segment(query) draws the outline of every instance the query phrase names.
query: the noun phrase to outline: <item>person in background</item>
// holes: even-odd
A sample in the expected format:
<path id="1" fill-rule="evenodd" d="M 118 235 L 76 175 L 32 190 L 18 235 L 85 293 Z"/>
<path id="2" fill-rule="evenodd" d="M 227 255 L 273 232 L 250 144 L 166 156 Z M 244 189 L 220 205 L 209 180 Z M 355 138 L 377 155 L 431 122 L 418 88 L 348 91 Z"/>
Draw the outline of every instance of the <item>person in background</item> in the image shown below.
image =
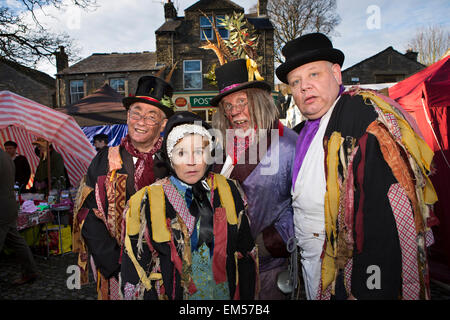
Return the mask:
<path id="1" fill-rule="evenodd" d="M 85 284 L 88 280 L 88 254 L 92 256 L 91 265 L 95 270 L 94 275 L 97 279 L 98 299 L 120 299 L 119 281 L 122 228 L 122 214 L 127 200 L 137 191 L 146 186 L 167 175 L 168 171 L 163 162 L 154 156 L 161 147 L 163 141 L 161 136 L 168 118 L 173 114 L 171 97 L 173 89 L 169 83 L 158 77 L 152 76 L 144 76 L 139 79 L 135 96 L 123 98 L 123 103 L 127 111 L 128 134 L 122 140 L 119 146 L 101 149 L 91 163 L 86 176 L 81 183 L 74 209 L 73 242 L 74 252 L 79 252 L 79 259 L 78 263 L 81 269 L 81 283 Z"/>
<path id="2" fill-rule="evenodd" d="M 108 145 L 109 140 L 107 134 L 98 134 L 93 137 L 93 142 L 94 146 L 98 153 L 102 148 L 109 146 Z"/>
<path id="3" fill-rule="evenodd" d="M 6 141 L 4 144 L 5 150 L 11 157 L 14 162 L 16 170 L 15 175 L 15 182 L 20 187 L 19 191 L 21 192 L 25 191 L 31 175 L 31 169 L 28 161 L 26 157 L 17 153 L 17 148 L 18 146 L 16 142 L 12 141 Z"/>
<path id="4" fill-rule="evenodd" d="M 290 86 L 294 100 L 300 111 L 308 119 L 298 126 L 299 134 L 292 180 L 295 232 L 300 253 L 305 290 L 308 299 L 430 299 L 429 280 L 426 247 L 432 243 L 432 235 L 430 227 L 431 208 L 437 197 L 429 177 L 433 152 L 412 128 L 401 109 L 373 91 L 343 92 L 341 68 L 345 54 L 333 47 L 331 41 L 322 33 L 313 33 L 304 35 L 287 43 L 282 50 L 285 60 L 276 70 L 277 78 Z"/>
<path id="5" fill-rule="evenodd" d="M 50 152 L 50 173 L 52 188 L 68 188 L 70 185 L 66 169 L 65 169 L 63 157 L 56 151 L 51 143 L 42 138 L 37 138 L 33 143 L 39 150 L 40 158 L 34 178 L 34 189 L 39 193 L 48 193 L 48 158 L 47 153 Z"/>
<path id="6" fill-rule="evenodd" d="M 0 148 L 0 175 L 1 179 L 0 188 L 0 202 L 1 206 L 0 215 L 0 252 L 2 251 L 4 244 L 13 249 L 20 264 L 22 269 L 22 276 L 12 282 L 15 285 L 20 285 L 34 281 L 39 277 L 37 267 L 31 251 L 24 238 L 19 233 L 17 229 L 18 205 L 16 201 L 14 190 L 14 184 L 15 170 L 14 163 L 9 155 Z"/>

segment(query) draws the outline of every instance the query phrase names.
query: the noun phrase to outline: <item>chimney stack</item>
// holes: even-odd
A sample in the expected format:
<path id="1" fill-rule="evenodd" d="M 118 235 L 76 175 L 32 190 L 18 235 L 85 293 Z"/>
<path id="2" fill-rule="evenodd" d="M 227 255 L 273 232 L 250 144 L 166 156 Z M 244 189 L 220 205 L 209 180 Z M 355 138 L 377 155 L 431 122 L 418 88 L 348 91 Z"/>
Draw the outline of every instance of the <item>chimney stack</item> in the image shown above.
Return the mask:
<path id="1" fill-rule="evenodd" d="M 409 59 L 417 62 L 418 52 L 414 52 L 412 49 L 408 49 L 406 53 L 403 55 Z"/>
<path id="2" fill-rule="evenodd" d="M 63 70 L 68 67 L 68 55 L 65 53 L 64 46 L 59 46 L 59 51 L 55 52 L 56 60 L 57 73 L 59 73 Z"/>
<path id="3" fill-rule="evenodd" d="M 164 4 L 164 9 L 165 19 L 166 21 L 170 20 L 174 20 L 177 16 L 177 12 L 175 7 L 171 0 L 168 0 L 167 3 Z"/>
<path id="4" fill-rule="evenodd" d="M 267 16 L 267 8 L 268 0 L 258 0 L 257 7 L 257 16 Z"/>

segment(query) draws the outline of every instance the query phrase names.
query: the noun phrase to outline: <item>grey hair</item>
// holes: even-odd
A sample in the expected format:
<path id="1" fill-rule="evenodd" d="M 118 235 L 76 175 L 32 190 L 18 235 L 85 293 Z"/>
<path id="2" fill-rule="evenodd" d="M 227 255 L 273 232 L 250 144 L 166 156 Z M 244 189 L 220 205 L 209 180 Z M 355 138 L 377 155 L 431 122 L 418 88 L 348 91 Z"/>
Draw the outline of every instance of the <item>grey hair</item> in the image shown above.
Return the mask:
<path id="1" fill-rule="evenodd" d="M 249 115 L 250 115 L 250 127 L 254 128 L 256 124 L 258 129 L 272 129 L 275 121 L 278 120 L 279 115 L 278 110 L 270 93 L 265 90 L 257 88 L 250 88 L 241 90 L 247 94 Z M 212 119 L 212 124 L 213 128 L 218 129 L 222 134 L 222 138 L 226 139 L 226 130 L 230 128 L 232 125 L 226 116 L 224 110 L 224 104 L 223 99 L 219 102 L 217 112 L 214 113 Z M 226 141 L 222 141 L 222 147 Z"/>

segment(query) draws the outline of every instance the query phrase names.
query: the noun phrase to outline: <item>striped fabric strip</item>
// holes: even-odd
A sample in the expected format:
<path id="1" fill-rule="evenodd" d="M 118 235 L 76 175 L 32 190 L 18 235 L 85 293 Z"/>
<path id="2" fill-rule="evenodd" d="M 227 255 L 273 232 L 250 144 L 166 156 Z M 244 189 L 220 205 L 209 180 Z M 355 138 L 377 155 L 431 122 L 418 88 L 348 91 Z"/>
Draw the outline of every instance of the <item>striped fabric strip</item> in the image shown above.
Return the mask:
<path id="1" fill-rule="evenodd" d="M 416 239 L 417 237 L 412 208 L 408 197 L 405 191 L 399 183 L 397 183 L 390 186 L 388 193 L 389 202 L 392 208 L 398 231 L 401 249 L 402 259 L 402 291 L 404 300 L 418 300 L 420 297 L 420 281 L 418 264 L 417 259 L 417 246 Z"/>

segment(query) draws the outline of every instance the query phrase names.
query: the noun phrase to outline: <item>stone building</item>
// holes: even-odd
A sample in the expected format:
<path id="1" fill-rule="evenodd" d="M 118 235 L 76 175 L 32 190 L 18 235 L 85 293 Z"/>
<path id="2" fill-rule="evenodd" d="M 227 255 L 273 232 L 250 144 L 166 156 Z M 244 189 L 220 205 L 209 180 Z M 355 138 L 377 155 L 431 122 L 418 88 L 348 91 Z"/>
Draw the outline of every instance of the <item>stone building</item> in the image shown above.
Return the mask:
<path id="1" fill-rule="evenodd" d="M 56 83 L 57 97 L 56 102 L 58 107 L 65 107 L 74 104 L 84 97 L 90 95 L 105 84 L 107 84 L 124 96 L 135 93 L 138 80 L 141 76 L 153 74 L 163 67 L 157 64 L 156 55 L 154 52 L 121 53 L 95 53 L 75 64 L 69 67 L 67 54 L 64 52 L 64 48 L 60 46 L 60 51 L 56 53 L 57 66 Z"/>
<path id="2" fill-rule="evenodd" d="M 384 50 L 342 71 L 343 85 L 364 84 L 389 83 L 401 81 L 402 80 L 426 67 L 417 61 L 417 53 L 409 50 L 404 54 L 397 51 L 391 46 Z"/>
<path id="3" fill-rule="evenodd" d="M 228 39 L 228 32 L 221 24 L 219 19 L 234 12 L 243 13 L 244 8 L 229 0 L 199 0 L 184 10 L 184 16 L 179 16 L 171 0 L 167 0 L 164 6 L 164 23 L 155 31 L 156 41 L 156 52 L 128 53 L 96 53 L 69 67 L 67 55 L 62 47 L 56 54 L 57 64 L 56 86 L 57 96 L 56 103 L 58 107 L 65 107 L 73 104 L 82 98 L 92 93 L 106 83 L 117 91 L 125 96 L 135 93 L 137 82 L 141 76 L 156 73 L 166 66 L 162 76 L 166 76 L 175 65 L 171 80 L 174 89 L 174 99 L 178 110 L 190 110 L 199 114 L 203 119 L 210 121 L 213 110 L 208 101 L 217 94 L 217 87 L 212 86 L 203 75 L 208 72 L 211 66 L 215 63 L 219 65 L 217 57 L 212 50 L 204 50 L 199 47 L 206 44 L 207 37 L 212 43 L 216 43 L 215 35 L 210 22 L 215 23 L 223 39 Z M 245 15 L 246 19 L 254 26 L 255 32 L 259 37 L 257 54 L 263 58 L 259 70 L 264 79 L 273 86 L 274 82 L 274 46 L 273 37 L 274 29 L 267 15 L 267 0 L 258 0 L 257 13 Z M 200 10 L 208 16 L 209 20 L 201 14 Z"/>
<path id="4" fill-rule="evenodd" d="M 156 47 L 157 61 L 161 64 L 171 66 L 177 63 L 176 68 L 172 76 L 172 83 L 174 87 L 174 101 L 180 110 L 189 109 L 197 113 L 204 119 L 209 122 L 213 111 L 210 106 L 209 101 L 217 92 L 217 87 L 211 85 L 208 80 L 203 77 L 210 69 L 214 63 L 219 66 L 218 58 L 212 50 L 206 50 L 199 48 L 206 43 L 206 38 L 216 45 L 216 38 L 211 23 L 215 24 L 218 31 L 223 39 L 228 39 L 228 32 L 221 24 L 220 19 L 235 12 L 244 13 L 244 8 L 229 0 L 200 0 L 184 10 L 184 17 L 179 17 L 173 4 L 170 0 L 164 4 L 165 22 L 155 31 L 156 37 Z M 244 17 L 254 26 L 255 32 L 259 37 L 258 48 L 258 56 L 262 57 L 259 70 L 264 79 L 273 86 L 274 82 L 274 44 L 273 37 L 274 29 L 267 15 L 267 0 L 259 0 L 257 6 L 257 12 L 253 14 L 248 14 Z M 201 12 L 205 13 L 209 18 L 208 20 Z"/>
<path id="5" fill-rule="evenodd" d="M 0 57 L 0 91 L 7 90 L 37 102 L 48 107 L 55 107 L 55 79 L 47 74 Z"/>

